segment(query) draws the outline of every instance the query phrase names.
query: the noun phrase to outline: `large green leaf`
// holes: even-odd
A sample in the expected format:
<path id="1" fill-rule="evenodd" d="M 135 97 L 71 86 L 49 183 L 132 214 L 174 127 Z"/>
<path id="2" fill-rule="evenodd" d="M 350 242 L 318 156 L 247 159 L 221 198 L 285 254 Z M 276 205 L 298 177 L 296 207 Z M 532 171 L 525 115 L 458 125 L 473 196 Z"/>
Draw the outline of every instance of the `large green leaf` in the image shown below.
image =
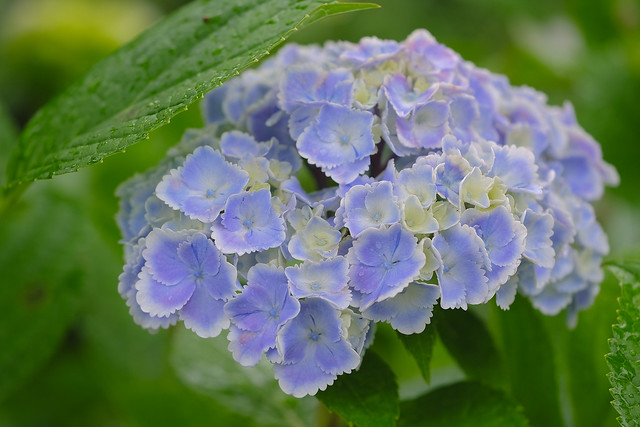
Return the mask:
<path id="1" fill-rule="evenodd" d="M 222 336 L 211 339 L 200 338 L 194 333 L 179 326 L 174 332 L 173 346 L 170 357 L 172 366 L 181 380 L 195 390 L 209 396 L 229 409 L 252 419 L 259 425 L 274 426 L 288 425 L 295 426 L 309 425 L 315 412 L 316 400 L 310 397 L 299 399 L 284 394 L 280 389 L 275 379 L 269 362 L 262 360 L 256 367 L 243 367 L 236 362 L 227 348 L 229 342 Z"/>
<path id="2" fill-rule="evenodd" d="M 622 266 L 610 266 L 610 269 L 619 280 L 621 287 L 621 295 L 619 299 L 618 321 L 613 326 L 613 337 L 610 341 L 611 352 L 606 356 L 611 369 L 609 377 L 612 386 L 611 391 L 614 398 L 612 404 L 621 416 L 617 419 L 624 426 L 636 426 L 640 417 L 640 273 L 640 266 L 620 265 Z"/>
<path id="3" fill-rule="evenodd" d="M 327 389 L 317 394 L 318 399 L 330 410 L 337 413 L 347 422 L 362 427 L 379 427 L 394 426 L 398 415 L 398 387 L 393 373 L 387 364 L 375 353 L 371 351 L 367 351 L 360 367 L 357 371 L 341 376 Z"/>
<path id="4" fill-rule="evenodd" d="M 513 427 L 528 426 L 528 423 L 517 403 L 503 392 L 491 388 L 483 384 L 474 382 L 462 382 L 436 389 L 411 401 L 402 402 L 398 427 L 428 427 L 449 427 L 453 426 L 460 427 L 502 427 Z"/>
<path id="5" fill-rule="evenodd" d="M 374 7 L 366 4 L 326 4 L 324 0 L 197 0 L 174 13 L 98 64 L 83 78 L 38 112 L 27 126 L 19 141 L 19 150 L 9 167 L 9 186 L 70 172 L 99 161 L 103 158 L 147 137 L 149 132 L 163 125 L 206 93 L 266 55 L 301 25 L 331 14 Z"/>
<path id="6" fill-rule="evenodd" d="M 432 325 L 428 325 L 422 333 L 406 335 L 405 334 L 397 333 L 400 340 L 404 346 L 414 358 L 420 370 L 422 376 L 428 384 L 430 381 L 430 365 L 436 338 L 436 328 Z"/>
<path id="7" fill-rule="evenodd" d="M 45 185 L 28 193 L 22 202 L 15 204 L 10 211 L 4 213 L 0 221 L 0 283 L 0 344 L 0 399 L 4 398 L 32 376 L 50 357 L 63 339 L 70 324 L 78 311 L 83 278 L 83 267 L 90 256 L 83 244 L 83 237 L 88 225 L 79 205 L 62 192 Z"/>
<path id="8" fill-rule="evenodd" d="M 611 396 L 609 392 L 610 385 L 607 376 L 609 368 L 603 355 L 610 351 L 608 341 L 611 335 L 611 325 L 616 319 L 617 299 L 621 290 L 613 274 L 608 274 L 592 307 L 579 313 L 577 325 L 574 329 L 567 328 L 567 316 L 543 316 L 546 328 L 551 336 L 556 355 L 561 395 L 565 386 L 571 405 L 563 405 L 564 410 L 572 409 L 573 425 L 583 427 L 596 427 L 617 426 L 615 409 L 610 404 Z"/>
<path id="9" fill-rule="evenodd" d="M 508 375 L 512 395 L 524 407 L 525 413 L 533 426 L 542 426 L 546 427 L 563 425 L 559 404 L 554 351 L 548 334 L 542 320 L 542 315 L 531 306 L 530 302 L 522 297 L 517 298 L 507 311 L 500 311 L 497 315 L 500 324 L 504 353 L 504 362 Z"/>
<path id="10" fill-rule="evenodd" d="M 451 355 L 458 363 L 470 379 L 474 379 L 495 385 L 501 385 L 504 380 L 504 371 L 501 357 L 483 320 L 471 311 L 458 309 L 452 310 L 437 309 L 434 313 L 434 320 L 440 339 Z"/>

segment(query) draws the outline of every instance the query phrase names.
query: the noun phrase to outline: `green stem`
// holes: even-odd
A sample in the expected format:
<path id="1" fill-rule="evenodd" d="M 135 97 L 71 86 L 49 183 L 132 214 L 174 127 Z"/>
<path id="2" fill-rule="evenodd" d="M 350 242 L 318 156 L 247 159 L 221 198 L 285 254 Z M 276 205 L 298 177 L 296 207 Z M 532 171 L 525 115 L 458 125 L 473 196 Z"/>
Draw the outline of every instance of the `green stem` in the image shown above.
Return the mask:
<path id="1" fill-rule="evenodd" d="M 10 207 L 14 205 L 28 187 L 29 187 L 30 183 L 24 183 L 22 184 L 16 185 L 9 188 L 2 189 L 0 197 L 0 219 L 5 217 L 8 212 Z"/>

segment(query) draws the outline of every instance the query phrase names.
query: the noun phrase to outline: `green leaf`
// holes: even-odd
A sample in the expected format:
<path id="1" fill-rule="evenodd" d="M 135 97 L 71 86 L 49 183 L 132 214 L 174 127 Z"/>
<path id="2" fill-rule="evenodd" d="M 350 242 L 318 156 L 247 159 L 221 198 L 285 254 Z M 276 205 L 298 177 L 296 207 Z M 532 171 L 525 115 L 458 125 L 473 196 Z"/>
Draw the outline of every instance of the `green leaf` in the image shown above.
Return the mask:
<path id="1" fill-rule="evenodd" d="M 430 381 L 430 365 L 433 354 L 433 350 L 436 338 L 436 328 L 432 325 L 428 325 L 422 333 L 406 335 L 405 334 L 397 333 L 400 340 L 404 346 L 414 358 L 424 379 L 428 384 Z"/>
<path id="2" fill-rule="evenodd" d="M 434 320 L 440 339 L 451 355 L 458 363 L 470 379 L 475 379 L 498 386 L 504 382 L 504 371 L 501 357 L 488 330 L 485 325 L 484 321 L 472 312 L 459 309 L 450 310 L 437 309 L 434 313 Z"/>
<path id="3" fill-rule="evenodd" d="M 626 426 L 636 425 L 640 417 L 640 274 L 639 276 L 640 266 L 636 265 L 609 266 L 609 268 L 619 280 L 621 287 L 617 323 L 613 325 L 613 337 L 610 341 L 611 352 L 605 357 L 611 369 L 609 377 L 612 386 L 611 393 L 614 399 L 612 403 L 620 415 L 618 419 L 621 425 Z"/>
<path id="4" fill-rule="evenodd" d="M 507 311 L 501 311 L 497 313 L 501 331 L 504 353 L 504 363 L 507 371 L 511 389 L 511 395 L 524 407 L 525 413 L 533 426 L 558 426 L 563 425 L 559 404 L 554 351 L 548 334 L 542 320 L 542 314 L 533 309 L 529 301 L 517 296 L 514 302 Z"/>
<path id="5" fill-rule="evenodd" d="M 0 102 L 0 188 L 6 183 L 6 172 L 7 162 L 13 149 L 14 149 L 17 137 L 17 131 L 12 119 L 6 109 L 4 105 Z"/>
<path id="6" fill-rule="evenodd" d="M 459 427 L 467 426 L 472 427 L 511 427 L 528 426 L 528 422 L 517 403 L 502 391 L 496 390 L 478 382 L 462 382 L 436 389 L 411 401 L 402 402 L 398 427 L 418 427 L 422 426 L 435 427 L 441 426 L 446 427 L 454 426 Z"/>
<path id="7" fill-rule="evenodd" d="M 359 369 L 349 374 L 339 376 L 332 386 L 317 394 L 317 398 L 330 410 L 338 414 L 347 422 L 363 427 L 375 427 L 394 426 L 397 418 L 399 409 L 398 402 L 398 387 L 393 373 L 387 364 L 373 351 L 367 351 Z"/>
<path id="8" fill-rule="evenodd" d="M 549 332 L 557 355 L 556 360 L 560 377 L 557 382 L 561 387 L 566 385 L 566 391 L 571 402 L 573 425 L 583 427 L 594 427 L 617 426 L 615 418 L 617 413 L 611 405 L 610 383 L 607 377 L 609 367 L 603 355 L 610 351 L 608 341 L 611 335 L 611 325 L 616 319 L 617 299 L 621 290 L 613 274 L 607 274 L 593 306 L 579 313 L 577 325 L 574 329 L 568 329 L 566 316 L 543 316 L 546 328 Z M 569 405 L 563 405 L 565 409 L 569 409 Z"/>
<path id="9" fill-rule="evenodd" d="M 265 56 L 289 35 L 308 21 L 337 13 L 373 7 L 373 5 L 347 4 L 324 4 L 324 0 L 198 0 L 183 7 L 98 64 L 82 79 L 39 111 L 30 122 L 21 136 L 17 155 L 11 160 L 8 186 L 74 171 L 104 158 L 148 137 L 149 132 L 163 125 L 209 91 Z"/>
<path id="10" fill-rule="evenodd" d="M 4 398 L 32 376 L 54 353 L 78 311 L 83 278 L 82 267 L 90 257 L 83 244 L 83 236 L 87 223 L 78 205 L 62 193 L 45 186 L 28 193 L 23 201 L 15 205 L 0 219 L 0 270 L 2 274 L 0 290 L 0 340 L 2 347 L 0 354 L 0 399 Z"/>
<path id="11" fill-rule="evenodd" d="M 191 331 L 179 327 L 174 332 L 170 361 L 179 378 L 188 386 L 212 398 L 229 409 L 245 416 L 250 417 L 258 424 L 272 426 L 290 425 L 303 426 L 311 424 L 317 402 L 311 397 L 297 399 L 282 393 L 274 377 L 270 363 L 263 359 L 256 367 L 243 367 L 236 362 L 227 348 L 228 342 L 223 335 L 209 340 L 201 338 Z"/>

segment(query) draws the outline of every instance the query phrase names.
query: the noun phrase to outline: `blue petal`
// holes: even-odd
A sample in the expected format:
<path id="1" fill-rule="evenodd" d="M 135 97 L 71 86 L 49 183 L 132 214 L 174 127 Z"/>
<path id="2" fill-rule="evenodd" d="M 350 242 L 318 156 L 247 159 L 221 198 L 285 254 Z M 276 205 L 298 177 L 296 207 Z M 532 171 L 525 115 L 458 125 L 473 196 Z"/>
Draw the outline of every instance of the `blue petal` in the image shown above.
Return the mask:
<path id="1" fill-rule="evenodd" d="M 187 278 L 180 282 L 171 286 L 165 285 L 155 280 L 149 273 L 146 267 L 139 273 L 139 278 L 135 286 L 137 290 L 136 300 L 142 310 L 152 316 L 166 317 L 180 309 L 187 303 L 194 293 L 196 286 L 195 282 L 191 279 Z"/>
<path id="2" fill-rule="evenodd" d="M 433 308 L 440 296 L 440 288 L 436 285 L 413 282 L 400 293 L 392 298 L 375 303 L 363 312 L 364 316 L 375 321 L 385 321 L 391 324 L 392 327 L 401 333 L 406 334 L 421 333 L 430 322 Z"/>

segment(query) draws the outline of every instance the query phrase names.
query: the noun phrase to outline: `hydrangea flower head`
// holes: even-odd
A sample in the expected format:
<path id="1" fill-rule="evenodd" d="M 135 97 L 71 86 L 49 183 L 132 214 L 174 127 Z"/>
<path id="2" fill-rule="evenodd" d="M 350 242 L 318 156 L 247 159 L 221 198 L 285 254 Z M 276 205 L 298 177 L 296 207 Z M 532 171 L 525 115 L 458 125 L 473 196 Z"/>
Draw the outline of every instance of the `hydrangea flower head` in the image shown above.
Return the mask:
<path id="1" fill-rule="evenodd" d="M 603 161 L 599 145 L 578 125 L 571 105 L 548 106 L 545 96 L 530 88 L 512 87 L 506 78 L 476 67 L 420 29 L 401 42 L 366 38 L 357 43 L 329 43 L 323 47 L 287 46 L 260 67 L 243 73 L 208 95 L 203 104 L 208 127 L 190 131 L 157 167 L 124 183 L 117 192 L 121 200 L 117 221 L 122 231 L 126 260 L 118 288 L 136 322 L 148 329 L 166 328 L 181 321 L 200 336 L 211 337 L 228 328 L 229 349 L 238 363 L 251 367 L 266 357 L 283 392 L 299 397 L 326 389 L 338 376 L 356 369 L 374 336 L 376 322 L 387 322 L 401 334 L 421 333 L 431 321 L 435 305 L 452 310 L 492 302 L 507 310 L 519 293 L 545 314 L 555 315 L 565 309 L 570 323 L 593 302 L 604 274 L 599 264 L 610 248 L 590 204 L 619 180 L 614 168 Z"/>

